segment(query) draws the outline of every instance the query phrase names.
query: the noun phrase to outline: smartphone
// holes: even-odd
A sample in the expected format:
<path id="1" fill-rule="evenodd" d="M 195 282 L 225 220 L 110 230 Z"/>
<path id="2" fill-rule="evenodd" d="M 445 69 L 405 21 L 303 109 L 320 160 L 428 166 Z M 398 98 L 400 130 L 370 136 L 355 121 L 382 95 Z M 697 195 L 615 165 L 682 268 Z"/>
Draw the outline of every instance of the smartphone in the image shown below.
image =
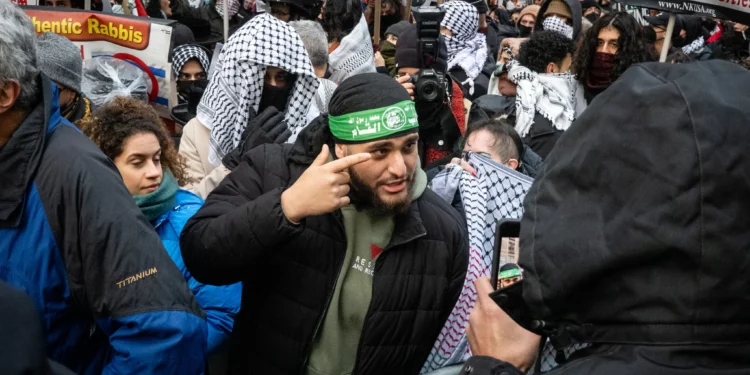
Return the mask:
<path id="1" fill-rule="evenodd" d="M 516 219 L 504 219 L 497 223 L 497 230 L 496 230 L 491 273 L 491 282 L 495 291 L 489 295 L 497 305 L 501 308 L 515 321 L 520 325 L 528 330 L 532 329 L 532 321 L 530 311 L 523 298 L 523 293 L 524 281 L 522 278 L 518 281 L 508 286 L 502 287 L 500 273 L 501 264 L 512 263 L 518 263 L 518 259 L 520 254 L 519 242 L 520 228 L 520 220 Z"/>
<path id="2" fill-rule="evenodd" d="M 519 255 L 520 220 L 516 219 L 503 219 L 498 222 L 495 235 L 495 240 L 493 252 L 493 258 L 491 272 L 491 282 L 494 289 L 501 289 L 499 273 L 501 264 L 512 263 L 518 263 Z"/>

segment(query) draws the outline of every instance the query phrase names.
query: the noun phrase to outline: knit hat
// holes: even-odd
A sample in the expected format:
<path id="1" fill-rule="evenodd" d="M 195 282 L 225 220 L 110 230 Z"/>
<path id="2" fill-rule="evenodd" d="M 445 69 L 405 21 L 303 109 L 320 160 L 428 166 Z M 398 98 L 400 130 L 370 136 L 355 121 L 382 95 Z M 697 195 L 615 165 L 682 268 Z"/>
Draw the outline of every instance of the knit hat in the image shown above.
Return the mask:
<path id="1" fill-rule="evenodd" d="M 400 34 L 396 49 L 394 63 L 396 70 L 401 67 L 414 68 L 419 68 L 419 57 L 417 52 L 418 40 L 416 25 L 411 24 Z M 441 40 L 439 43 L 439 48 L 437 60 L 433 63 L 432 68 L 439 72 L 445 73 L 447 64 L 447 51 L 445 43 Z"/>
<path id="2" fill-rule="evenodd" d="M 567 18 L 572 19 L 571 11 L 569 6 L 565 2 L 561 0 L 552 0 L 549 4 L 544 14 L 544 18 L 551 14 L 555 14 L 567 17 Z"/>
<path id="3" fill-rule="evenodd" d="M 396 37 L 400 37 L 401 33 L 407 29 L 412 24 L 407 21 L 401 21 L 399 22 L 394 24 L 387 28 L 386 32 L 385 33 L 386 36 L 390 34 L 395 36 Z"/>
<path id="4" fill-rule="evenodd" d="M 599 5 L 596 0 L 582 0 L 581 3 L 582 9 L 595 8 L 600 8 Z"/>
<path id="5" fill-rule="evenodd" d="M 536 5 L 530 5 L 525 7 L 521 10 L 519 20 L 524 19 L 522 18 L 526 15 L 531 15 L 536 19 L 540 9 L 540 6 Z"/>
<path id="6" fill-rule="evenodd" d="M 53 81 L 69 89 L 81 94 L 82 69 L 82 58 L 80 50 L 68 39 L 57 34 L 47 32 L 42 34 L 38 37 L 37 48 L 37 54 L 38 68 Z"/>
<path id="7" fill-rule="evenodd" d="M 419 65 L 417 52 L 418 38 L 416 25 L 409 25 L 400 34 L 398 43 L 396 45 L 396 51 L 394 59 L 394 63 L 397 69 L 400 67 L 417 68 Z"/>
<path id="8" fill-rule="evenodd" d="M 344 81 L 334 92 L 329 104 L 329 110 L 328 121 L 331 132 L 338 143 L 359 143 L 401 136 L 418 131 L 418 124 L 415 106 L 406 90 L 395 80 L 385 74 L 375 73 L 363 73 L 351 77 Z"/>

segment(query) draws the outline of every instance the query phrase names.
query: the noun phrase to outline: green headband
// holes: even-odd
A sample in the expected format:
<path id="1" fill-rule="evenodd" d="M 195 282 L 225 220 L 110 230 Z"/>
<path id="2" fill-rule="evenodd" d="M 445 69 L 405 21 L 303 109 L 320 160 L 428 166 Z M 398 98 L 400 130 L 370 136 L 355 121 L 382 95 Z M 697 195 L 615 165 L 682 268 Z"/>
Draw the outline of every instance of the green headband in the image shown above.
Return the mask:
<path id="1" fill-rule="evenodd" d="M 513 268 L 515 269 L 511 269 L 504 271 L 500 272 L 498 276 L 500 280 L 501 279 L 505 279 L 510 278 L 517 277 L 521 276 L 521 270 L 517 268 Z"/>
<path id="2" fill-rule="evenodd" d="M 329 126 L 333 135 L 338 139 L 345 141 L 361 142 L 376 139 L 384 138 L 393 134 L 419 127 L 415 107 L 413 101 L 406 100 L 401 102 L 385 107 L 357 112 L 336 116 L 328 116 Z"/>

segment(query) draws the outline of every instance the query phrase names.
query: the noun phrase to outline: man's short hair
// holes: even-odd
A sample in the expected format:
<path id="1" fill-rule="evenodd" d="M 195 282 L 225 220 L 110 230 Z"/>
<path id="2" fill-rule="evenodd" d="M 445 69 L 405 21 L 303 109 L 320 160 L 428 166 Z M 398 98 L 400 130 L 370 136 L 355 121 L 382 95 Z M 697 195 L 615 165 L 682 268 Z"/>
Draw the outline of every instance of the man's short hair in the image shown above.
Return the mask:
<path id="1" fill-rule="evenodd" d="M 523 144 L 519 135 L 512 125 L 510 125 L 507 121 L 503 120 L 490 119 L 469 124 L 464 135 L 464 144 L 471 134 L 480 131 L 487 131 L 492 134 L 495 140 L 493 147 L 494 151 L 504 160 L 513 159 L 520 160 L 521 151 L 523 150 Z"/>
<path id="2" fill-rule="evenodd" d="M 529 39 L 521 45 L 518 58 L 518 62 L 525 67 L 537 73 L 546 73 L 546 69 L 549 63 L 553 63 L 560 65 L 567 55 L 572 55 L 575 50 L 575 46 L 574 42 L 565 36 L 556 32 L 539 30 L 533 33 Z"/>
<path id="3" fill-rule="evenodd" d="M 289 22 L 291 25 L 299 35 L 302 40 L 305 49 L 314 67 L 322 67 L 328 65 L 328 40 L 327 35 L 320 23 L 315 21 L 307 20 Z"/>
<path id="4" fill-rule="evenodd" d="M 3 25 L 0 29 L 0 85 L 12 80 L 19 81 L 21 88 L 20 96 L 13 107 L 20 110 L 30 110 L 37 100 L 37 78 L 39 74 L 37 67 L 37 42 L 35 29 L 30 19 L 19 7 L 7 0 L 0 0 L 0 17 L 3 21 Z"/>

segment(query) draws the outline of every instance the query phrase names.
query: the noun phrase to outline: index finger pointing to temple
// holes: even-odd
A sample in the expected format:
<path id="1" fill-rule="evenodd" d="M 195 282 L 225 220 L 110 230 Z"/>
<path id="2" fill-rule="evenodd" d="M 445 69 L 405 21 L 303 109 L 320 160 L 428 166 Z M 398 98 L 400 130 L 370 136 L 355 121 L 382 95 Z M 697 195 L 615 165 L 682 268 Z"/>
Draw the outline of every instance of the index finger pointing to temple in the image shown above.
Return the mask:
<path id="1" fill-rule="evenodd" d="M 333 161 L 329 163 L 324 166 L 328 171 L 337 173 L 343 171 L 352 166 L 361 163 L 370 159 L 372 155 L 369 153 L 361 153 L 352 155 Z"/>

